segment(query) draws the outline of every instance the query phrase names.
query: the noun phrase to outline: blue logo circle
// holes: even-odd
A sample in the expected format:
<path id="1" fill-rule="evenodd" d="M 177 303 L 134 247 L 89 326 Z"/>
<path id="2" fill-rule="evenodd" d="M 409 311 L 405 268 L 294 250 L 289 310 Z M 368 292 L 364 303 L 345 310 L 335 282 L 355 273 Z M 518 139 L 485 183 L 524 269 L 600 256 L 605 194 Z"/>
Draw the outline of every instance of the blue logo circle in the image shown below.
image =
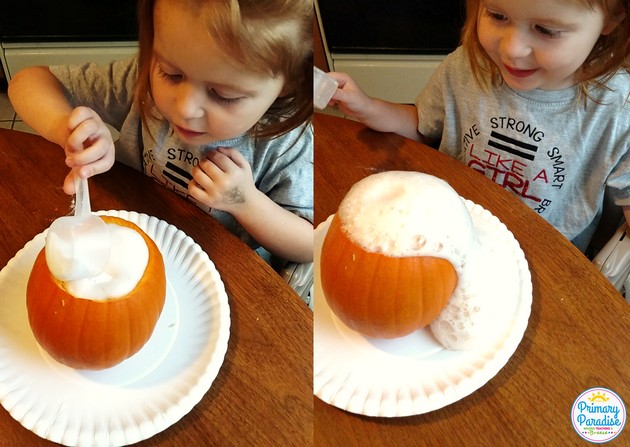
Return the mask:
<path id="1" fill-rule="evenodd" d="M 613 439 L 619 435 L 625 426 L 627 415 L 626 408 L 621 398 L 614 392 L 606 388 L 592 388 L 583 392 L 574 402 L 571 412 L 573 427 L 580 436 L 586 440 L 595 443 L 604 443 Z"/>

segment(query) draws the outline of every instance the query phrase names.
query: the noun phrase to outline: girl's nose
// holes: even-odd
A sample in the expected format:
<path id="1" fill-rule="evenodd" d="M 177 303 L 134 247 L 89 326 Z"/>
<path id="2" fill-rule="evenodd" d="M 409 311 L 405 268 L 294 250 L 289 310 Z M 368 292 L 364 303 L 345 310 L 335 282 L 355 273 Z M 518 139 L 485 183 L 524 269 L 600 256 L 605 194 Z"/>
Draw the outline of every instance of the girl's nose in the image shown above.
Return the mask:
<path id="1" fill-rule="evenodd" d="M 203 117 L 204 113 L 203 102 L 204 96 L 203 92 L 201 92 L 193 85 L 186 83 L 182 83 L 177 93 L 176 104 L 177 110 L 181 117 L 188 120 Z"/>
<path id="2" fill-rule="evenodd" d="M 506 58 L 510 60 L 514 60 L 528 56 L 531 52 L 531 48 L 527 40 L 526 33 L 513 26 L 506 29 L 502 35 L 500 47 L 501 51 Z"/>

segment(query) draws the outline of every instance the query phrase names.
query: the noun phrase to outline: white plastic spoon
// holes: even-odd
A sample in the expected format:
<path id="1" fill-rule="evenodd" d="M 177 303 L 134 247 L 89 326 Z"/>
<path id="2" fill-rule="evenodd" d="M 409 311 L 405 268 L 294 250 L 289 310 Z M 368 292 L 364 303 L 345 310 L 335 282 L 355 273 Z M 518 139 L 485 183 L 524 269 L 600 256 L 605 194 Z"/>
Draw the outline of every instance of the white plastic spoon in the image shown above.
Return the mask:
<path id="1" fill-rule="evenodd" d="M 67 281 L 95 277 L 101 273 L 109 259 L 110 251 L 109 231 L 104 221 L 99 217 L 91 213 L 89 194 L 87 179 L 82 179 L 75 171 L 74 178 L 76 193 L 74 216 L 66 216 L 56 219 L 51 225 L 46 236 L 45 249 L 47 264 L 52 274 L 59 280 Z"/>

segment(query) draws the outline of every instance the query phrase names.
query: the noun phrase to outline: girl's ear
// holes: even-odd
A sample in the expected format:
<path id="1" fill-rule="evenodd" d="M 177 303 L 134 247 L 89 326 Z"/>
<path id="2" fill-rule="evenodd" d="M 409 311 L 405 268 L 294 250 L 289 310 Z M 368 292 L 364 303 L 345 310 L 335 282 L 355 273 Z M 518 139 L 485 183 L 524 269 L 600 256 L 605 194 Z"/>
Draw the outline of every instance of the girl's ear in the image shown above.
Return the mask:
<path id="1" fill-rule="evenodd" d="M 603 30 L 602 31 L 602 35 L 607 35 L 614 31 L 619 24 L 626 18 L 626 14 L 622 2 L 618 2 L 616 8 L 610 10 Z"/>
<path id="2" fill-rule="evenodd" d="M 285 80 L 283 86 L 283 87 L 278 96 L 281 97 L 287 96 L 293 92 L 295 88 L 294 83 L 290 83 Z"/>

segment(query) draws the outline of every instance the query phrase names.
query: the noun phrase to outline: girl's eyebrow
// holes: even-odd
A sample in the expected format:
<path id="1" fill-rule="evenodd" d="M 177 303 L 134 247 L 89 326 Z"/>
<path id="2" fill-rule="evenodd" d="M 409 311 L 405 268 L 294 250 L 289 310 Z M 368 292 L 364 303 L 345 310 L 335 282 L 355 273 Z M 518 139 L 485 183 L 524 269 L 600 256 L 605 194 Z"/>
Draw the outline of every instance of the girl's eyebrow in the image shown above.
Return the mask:
<path id="1" fill-rule="evenodd" d="M 479 4 L 480 8 L 483 8 L 494 9 L 495 7 L 492 3 L 491 1 L 485 0 L 481 0 Z"/>
<path id="2" fill-rule="evenodd" d="M 179 69 L 177 67 L 170 62 L 167 58 L 160 54 L 161 53 L 157 50 L 153 49 L 153 52 L 157 61 L 161 64 L 167 65 L 171 68 L 175 69 Z"/>
<path id="3" fill-rule="evenodd" d="M 248 90 L 232 85 L 213 82 L 208 82 L 212 87 L 219 90 L 223 90 L 234 93 L 249 97 L 253 96 L 257 93 L 254 91 Z"/>
<path id="4" fill-rule="evenodd" d="M 542 24 L 553 28 L 568 29 L 574 28 L 577 24 L 570 22 L 565 22 L 562 18 L 550 17 L 543 17 L 539 18 L 533 18 L 528 20 L 535 23 Z M 501 9 L 495 6 L 492 2 L 492 0 L 483 0 L 480 2 L 480 6 L 491 10 L 497 10 L 502 13 Z"/>
<path id="5" fill-rule="evenodd" d="M 257 93 L 255 90 L 251 90 L 244 88 L 239 87 L 235 85 L 218 82 L 210 81 L 204 81 L 213 87 L 218 89 L 243 95 L 244 96 L 253 96 Z M 172 63 L 166 58 L 162 56 L 159 52 L 154 49 L 154 54 L 157 61 L 160 65 L 166 65 L 168 69 L 174 70 L 178 72 L 185 72 Z"/>

